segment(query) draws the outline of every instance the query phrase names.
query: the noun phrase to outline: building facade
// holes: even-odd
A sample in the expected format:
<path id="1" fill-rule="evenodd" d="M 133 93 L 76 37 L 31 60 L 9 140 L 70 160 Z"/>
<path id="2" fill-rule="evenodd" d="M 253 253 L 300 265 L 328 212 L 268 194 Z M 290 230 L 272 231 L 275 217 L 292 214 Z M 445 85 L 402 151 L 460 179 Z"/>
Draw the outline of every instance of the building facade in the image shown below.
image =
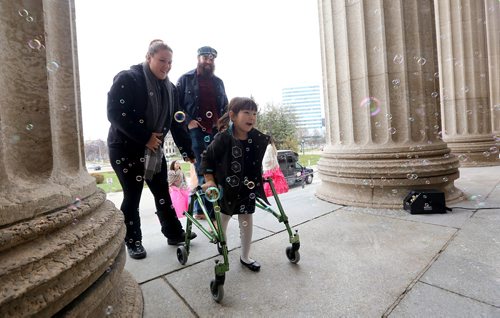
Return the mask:
<path id="1" fill-rule="evenodd" d="M 320 85 L 315 85 L 311 86 L 305 86 L 282 88 L 282 106 L 288 108 L 294 115 L 296 120 L 297 128 L 306 130 L 310 133 L 317 131 L 322 131 L 324 126 L 322 116 L 321 91 Z"/>

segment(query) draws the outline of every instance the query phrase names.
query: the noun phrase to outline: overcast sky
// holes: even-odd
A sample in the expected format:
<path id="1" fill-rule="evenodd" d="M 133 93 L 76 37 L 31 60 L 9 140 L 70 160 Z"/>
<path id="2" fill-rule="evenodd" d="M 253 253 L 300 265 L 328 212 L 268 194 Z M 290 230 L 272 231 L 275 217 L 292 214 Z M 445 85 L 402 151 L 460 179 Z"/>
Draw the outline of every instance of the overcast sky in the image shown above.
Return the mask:
<path id="1" fill-rule="evenodd" d="M 283 87 L 321 84 L 321 67 L 317 2 L 313 0 L 215 0 L 211 1 L 191 0 L 75 0 L 84 134 L 85 139 L 106 139 L 109 126 L 106 116 L 107 95 L 114 76 L 120 71 L 143 61 L 150 41 L 157 38 L 162 39 L 171 46 L 174 52 L 172 69 L 169 76 L 174 84 L 183 73 L 196 67 L 196 52 L 199 47 L 209 44 L 219 52 L 216 62 L 216 74 L 224 80 L 228 97 L 253 95 L 261 107 L 269 103 L 279 104 Z"/>

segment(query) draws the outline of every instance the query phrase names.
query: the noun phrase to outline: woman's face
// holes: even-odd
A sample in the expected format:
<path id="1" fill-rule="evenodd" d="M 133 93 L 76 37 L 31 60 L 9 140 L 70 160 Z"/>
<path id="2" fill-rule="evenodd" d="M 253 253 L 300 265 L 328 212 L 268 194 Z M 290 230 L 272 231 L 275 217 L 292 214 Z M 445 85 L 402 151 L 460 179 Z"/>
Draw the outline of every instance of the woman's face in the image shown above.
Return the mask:
<path id="1" fill-rule="evenodd" d="M 172 52 L 163 48 L 151 56 L 148 56 L 147 61 L 149 65 L 151 71 L 158 79 L 163 80 L 167 78 L 168 74 L 171 69 L 172 65 Z"/>
<path id="2" fill-rule="evenodd" d="M 181 169 L 180 168 L 180 164 L 177 160 L 174 165 L 174 169 L 177 170 Z"/>

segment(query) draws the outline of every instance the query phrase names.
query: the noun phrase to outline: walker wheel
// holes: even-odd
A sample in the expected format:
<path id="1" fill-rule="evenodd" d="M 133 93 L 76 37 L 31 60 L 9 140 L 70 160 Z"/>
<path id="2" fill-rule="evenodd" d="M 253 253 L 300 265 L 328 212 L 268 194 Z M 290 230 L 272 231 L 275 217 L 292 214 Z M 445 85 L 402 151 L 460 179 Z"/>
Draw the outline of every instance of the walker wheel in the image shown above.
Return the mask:
<path id="1" fill-rule="evenodd" d="M 210 283 L 210 288 L 213 299 L 218 303 L 223 299 L 224 295 L 224 289 L 222 284 L 218 285 L 215 280 L 214 278 Z"/>
<path id="2" fill-rule="evenodd" d="M 177 258 L 181 265 L 185 265 L 188 259 L 188 254 L 186 249 L 185 246 L 179 246 L 177 249 Z"/>
<path id="3" fill-rule="evenodd" d="M 290 246 L 286 248 L 286 255 L 287 257 L 291 263 L 296 264 L 300 261 L 300 254 L 298 250 L 293 251 L 295 250 Z"/>

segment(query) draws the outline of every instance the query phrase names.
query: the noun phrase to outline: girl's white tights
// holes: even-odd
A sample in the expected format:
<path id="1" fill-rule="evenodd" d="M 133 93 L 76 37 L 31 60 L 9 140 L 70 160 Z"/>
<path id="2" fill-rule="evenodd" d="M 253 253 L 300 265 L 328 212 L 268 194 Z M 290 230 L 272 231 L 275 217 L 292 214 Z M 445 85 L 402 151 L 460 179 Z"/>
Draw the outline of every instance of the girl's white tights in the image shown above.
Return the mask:
<path id="1" fill-rule="evenodd" d="M 255 261 L 249 257 L 251 243 L 252 239 L 253 225 L 253 214 L 239 214 L 238 217 L 240 231 L 241 247 L 241 259 L 246 263 L 251 263 Z M 227 233 L 228 224 L 231 216 L 221 213 L 221 219 L 224 235 Z M 225 239 L 227 243 L 227 235 Z"/>

